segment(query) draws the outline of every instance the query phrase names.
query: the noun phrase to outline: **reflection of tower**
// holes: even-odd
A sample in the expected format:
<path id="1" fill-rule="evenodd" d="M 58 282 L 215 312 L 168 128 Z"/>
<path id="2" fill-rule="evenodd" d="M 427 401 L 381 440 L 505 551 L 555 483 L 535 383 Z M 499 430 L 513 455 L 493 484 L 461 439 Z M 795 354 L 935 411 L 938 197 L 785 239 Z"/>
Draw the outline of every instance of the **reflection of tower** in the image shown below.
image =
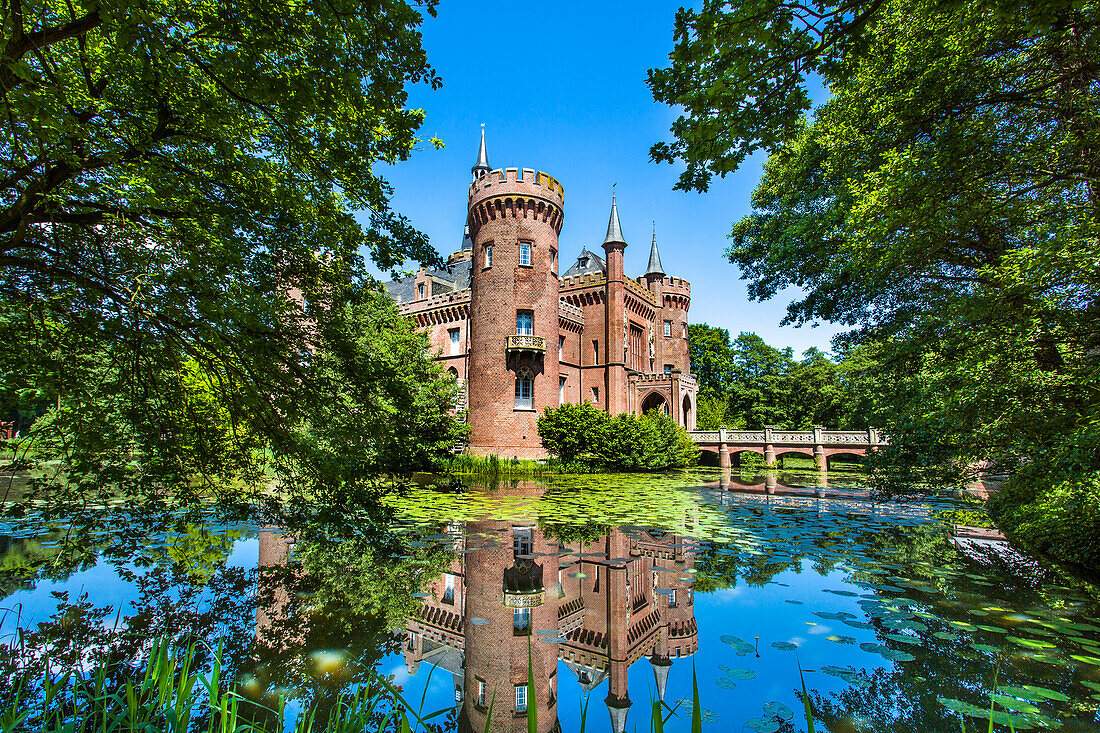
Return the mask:
<path id="1" fill-rule="evenodd" d="M 289 562 L 290 551 L 294 544 L 293 539 L 274 528 L 266 528 L 258 534 L 258 577 L 256 623 L 256 638 L 258 645 L 271 649 L 286 649 L 302 642 L 304 633 L 302 629 L 290 629 L 290 592 L 295 576 Z"/>
<path id="2" fill-rule="evenodd" d="M 694 654 L 698 647 L 692 588 L 693 557 L 682 536 L 653 531 L 624 532 L 617 529 L 594 541 L 563 546 L 545 538 L 535 526 L 516 522 L 484 520 L 465 524 L 464 534 L 454 527 L 459 560 L 432 587 L 432 597 L 408 623 L 409 641 L 405 653 L 409 673 L 416 673 L 421 660 L 448 669 L 455 675 L 456 700 L 462 700 L 460 731 L 484 731 L 490 703 L 494 703 L 490 731 L 527 730 L 523 705 L 538 704 L 539 731 L 557 731 L 557 662 L 559 658 L 589 693 L 607 683 L 605 699 L 614 731 L 625 731 L 631 702 L 627 683 L 629 666 L 648 657 L 662 700 L 675 659 Z M 534 699 L 527 699 L 526 686 L 529 641 L 534 679 Z M 520 486 L 521 493 L 543 488 Z M 557 636 L 561 642 L 543 641 Z"/>
<path id="3" fill-rule="evenodd" d="M 474 452 L 527 458 L 545 456 L 537 435 L 536 420 L 543 407 L 559 405 L 559 370 L 558 353 L 559 323 L 558 237 L 563 221 L 564 190 L 552 176 L 529 169 L 490 170 L 483 140 L 468 198 L 468 225 L 473 248 L 471 277 L 468 418 L 471 430 L 470 449 Z"/>
<path id="4" fill-rule="evenodd" d="M 558 630 L 558 545 L 547 542 L 532 523 L 485 520 L 454 527 L 458 557 L 450 571 L 436 581 L 418 616 L 409 620 L 405 661 L 410 673 L 416 673 L 421 660 L 451 670 L 455 680 L 456 701 L 462 702 L 459 730 L 483 732 L 492 705 L 491 731 L 527 731 L 526 707 L 537 705 L 539 732 L 560 731 L 557 716 L 557 643 L 552 641 Z M 529 648 L 534 680 L 533 695 L 527 691 Z M 529 489 L 521 484 L 518 493 Z"/>
<path id="5" fill-rule="evenodd" d="M 563 580 L 564 595 L 559 613 L 560 628 L 566 640 L 561 646 L 561 657 L 585 686 L 608 679 L 606 702 L 614 731 L 625 731 L 627 714 L 631 704 L 626 681 L 630 665 L 648 655 L 657 676 L 659 695 L 663 696 L 672 660 L 695 653 L 698 643 L 691 586 L 692 553 L 684 551 L 682 536 L 642 531 L 629 535 L 617 529 L 597 541 L 574 549 L 583 558 Z"/>

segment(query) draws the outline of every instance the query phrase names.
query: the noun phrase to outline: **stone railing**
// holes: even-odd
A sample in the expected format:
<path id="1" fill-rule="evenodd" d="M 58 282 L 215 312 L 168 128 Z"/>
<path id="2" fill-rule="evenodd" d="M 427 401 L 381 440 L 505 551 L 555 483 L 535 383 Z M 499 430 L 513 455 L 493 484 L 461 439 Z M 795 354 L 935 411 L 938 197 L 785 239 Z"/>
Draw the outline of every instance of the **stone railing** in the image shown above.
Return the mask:
<path id="1" fill-rule="evenodd" d="M 528 351 L 545 352 L 545 338 L 531 335 L 522 335 L 518 334 L 506 336 L 505 351 Z"/>
<path id="2" fill-rule="evenodd" d="M 565 317 L 579 323 L 584 323 L 583 311 L 578 307 L 563 300 L 559 300 L 559 317 Z"/>
<path id="3" fill-rule="evenodd" d="M 689 434 L 694 442 L 706 444 L 713 443 L 735 444 L 780 445 L 796 445 L 869 446 L 883 445 L 886 441 L 880 438 L 877 430 L 873 428 L 865 431 L 830 431 L 820 427 L 809 430 L 787 431 L 768 427 L 763 430 L 739 431 L 721 428 L 717 431 L 691 431 Z"/>

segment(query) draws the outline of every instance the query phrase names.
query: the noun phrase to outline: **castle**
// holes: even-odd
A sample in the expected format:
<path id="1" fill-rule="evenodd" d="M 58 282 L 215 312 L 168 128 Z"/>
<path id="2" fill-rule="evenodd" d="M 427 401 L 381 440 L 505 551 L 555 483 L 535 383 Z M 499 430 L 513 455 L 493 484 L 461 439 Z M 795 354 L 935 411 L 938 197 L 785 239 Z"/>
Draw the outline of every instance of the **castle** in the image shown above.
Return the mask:
<path id="1" fill-rule="evenodd" d="M 544 407 L 588 401 L 613 415 L 661 409 L 689 430 L 694 428 L 697 385 L 689 369 L 687 314 L 690 303 L 690 283 L 664 273 L 654 233 L 646 274 L 636 279 L 625 276 L 623 262 L 625 247 L 614 196 L 601 257 L 585 248 L 570 267 L 559 275 L 559 237 L 564 217 L 564 188 L 547 173 L 523 168 L 491 169 L 483 134 L 468 193 L 466 233 L 460 250 L 449 257 L 445 270 L 421 267 L 414 276 L 389 282 L 384 287 L 405 314 L 429 335 L 431 346 L 463 388 L 459 408 L 465 408 L 470 429 L 470 453 L 534 459 L 545 456 L 536 431 L 536 420 Z"/>

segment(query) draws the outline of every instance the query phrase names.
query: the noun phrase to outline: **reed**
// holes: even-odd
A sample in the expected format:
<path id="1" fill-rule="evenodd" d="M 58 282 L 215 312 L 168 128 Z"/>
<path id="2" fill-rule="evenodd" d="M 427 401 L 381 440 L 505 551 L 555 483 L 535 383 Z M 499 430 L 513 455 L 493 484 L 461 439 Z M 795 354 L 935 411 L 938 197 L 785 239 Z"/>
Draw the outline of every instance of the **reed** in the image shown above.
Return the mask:
<path id="1" fill-rule="evenodd" d="M 153 642 L 147 660 L 136 667 L 113 667 L 101 658 L 54 675 L 48 670 L 39 678 L 21 677 L 0 707 L 0 733 L 31 731 L 43 733 L 130 733 L 138 731 L 160 731 L 164 733 L 268 733 L 376 733 L 395 730 L 411 733 L 451 708 L 423 715 L 423 697 L 419 709 L 412 708 L 388 680 L 374 675 L 353 692 L 343 695 L 321 721 L 316 710 L 305 711 L 293 721 L 287 720 L 282 702 L 276 711 L 243 698 L 223 677 L 222 651 L 215 652 L 211 664 L 201 670 L 196 669 L 196 647 L 180 648 L 161 640 Z"/>

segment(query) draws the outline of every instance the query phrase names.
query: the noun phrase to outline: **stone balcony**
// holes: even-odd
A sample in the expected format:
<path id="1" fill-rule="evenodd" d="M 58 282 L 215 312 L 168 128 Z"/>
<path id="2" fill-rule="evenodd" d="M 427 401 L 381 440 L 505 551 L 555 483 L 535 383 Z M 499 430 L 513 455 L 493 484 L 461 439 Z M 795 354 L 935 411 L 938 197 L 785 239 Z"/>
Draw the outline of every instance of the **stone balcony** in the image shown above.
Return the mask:
<path id="1" fill-rule="evenodd" d="M 505 349 L 506 353 L 519 352 L 524 352 L 540 354 L 544 354 L 546 349 L 546 341 L 544 337 L 517 334 L 506 336 Z"/>

